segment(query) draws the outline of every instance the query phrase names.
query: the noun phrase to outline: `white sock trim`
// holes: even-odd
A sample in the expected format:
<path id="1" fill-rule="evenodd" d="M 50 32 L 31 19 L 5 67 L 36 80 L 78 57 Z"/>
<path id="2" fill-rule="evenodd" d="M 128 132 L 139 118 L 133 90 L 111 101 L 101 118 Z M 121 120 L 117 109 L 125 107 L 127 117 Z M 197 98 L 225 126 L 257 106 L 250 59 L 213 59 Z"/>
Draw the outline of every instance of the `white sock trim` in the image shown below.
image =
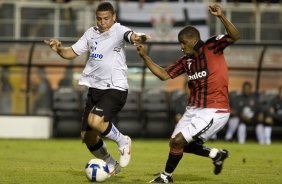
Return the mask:
<path id="1" fill-rule="evenodd" d="M 210 159 L 211 158 L 215 158 L 217 154 L 219 151 L 218 149 L 214 148 L 212 148 L 209 154 Z"/>
<path id="2" fill-rule="evenodd" d="M 172 176 L 172 173 L 168 173 L 164 171 L 163 173 L 168 176 Z"/>

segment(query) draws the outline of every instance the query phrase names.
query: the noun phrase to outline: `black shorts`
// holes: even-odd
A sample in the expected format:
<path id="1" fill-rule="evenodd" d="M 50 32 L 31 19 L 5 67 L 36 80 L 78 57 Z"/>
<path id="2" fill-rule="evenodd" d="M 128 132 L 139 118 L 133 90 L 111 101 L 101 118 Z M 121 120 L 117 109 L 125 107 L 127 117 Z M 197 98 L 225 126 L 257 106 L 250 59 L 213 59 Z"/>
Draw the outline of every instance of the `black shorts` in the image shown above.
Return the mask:
<path id="1" fill-rule="evenodd" d="M 122 91 L 114 89 L 110 89 L 102 90 L 93 88 L 89 88 L 87 96 L 87 98 L 84 110 L 82 120 L 82 131 L 86 131 L 91 130 L 91 129 L 88 124 L 88 119 L 89 113 L 93 113 L 100 116 L 104 116 L 104 118 L 105 122 L 112 121 L 122 109 L 126 101 L 128 91 Z"/>

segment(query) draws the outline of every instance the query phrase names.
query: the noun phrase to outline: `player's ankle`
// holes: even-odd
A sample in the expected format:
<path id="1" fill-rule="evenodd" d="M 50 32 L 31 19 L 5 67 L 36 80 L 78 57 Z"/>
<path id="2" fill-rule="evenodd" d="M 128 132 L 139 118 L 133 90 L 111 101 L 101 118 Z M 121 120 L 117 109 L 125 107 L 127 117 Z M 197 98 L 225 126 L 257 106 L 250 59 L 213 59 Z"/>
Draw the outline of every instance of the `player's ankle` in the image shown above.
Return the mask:
<path id="1" fill-rule="evenodd" d="M 218 149 L 214 148 L 213 147 L 210 151 L 209 156 L 209 157 L 213 159 L 218 155 L 216 154 L 220 151 Z"/>
<path id="2" fill-rule="evenodd" d="M 162 173 L 166 175 L 166 176 L 170 176 L 171 178 L 172 174 L 173 173 L 169 173 L 165 171 Z"/>

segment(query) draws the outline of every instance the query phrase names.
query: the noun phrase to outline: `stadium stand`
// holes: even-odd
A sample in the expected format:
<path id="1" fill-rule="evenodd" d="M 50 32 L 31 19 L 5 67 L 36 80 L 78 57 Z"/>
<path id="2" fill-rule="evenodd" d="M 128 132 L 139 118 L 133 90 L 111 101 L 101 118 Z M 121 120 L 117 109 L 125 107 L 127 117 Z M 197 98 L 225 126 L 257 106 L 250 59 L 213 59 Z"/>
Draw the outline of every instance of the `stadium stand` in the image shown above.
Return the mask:
<path id="1" fill-rule="evenodd" d="M 158 89 L 151 89 L 144 91 L 142 94 L 142 118 L 144 119 L 145 125 L 145 137 L 150 137 L 154 138 L 159 137 L 168 137 L 171 132 L 170 132 L 172 129 L 172 125 L 170 120 L 169 101 L 168 93 L 166 91 Z"/>
<path id="2" fill-rule="evenodd" d="M 78 137 L 80 134 L 80 127 L 81 113 L 80 94 L 72 88 L 64 87 L 62 87 L 55 91 L 53 97 L 53 116 L 54 120 L 53 125 L 53 133 L 54 137 Z"/>
<path id="3" fill-rule="evenodd" d="M 118 115 L 118 121 L 117 126 L 119 130 L 125 134 L 130 136 L 133 137 L 142 137 L 144 134 L 143 128 L 144 126 L 144 121 L 142 121 L 141 111 L 140 106 L 140 93 L 138 92 L 133 91 L 129 91 L 126 103 L 122 110 Z"/>

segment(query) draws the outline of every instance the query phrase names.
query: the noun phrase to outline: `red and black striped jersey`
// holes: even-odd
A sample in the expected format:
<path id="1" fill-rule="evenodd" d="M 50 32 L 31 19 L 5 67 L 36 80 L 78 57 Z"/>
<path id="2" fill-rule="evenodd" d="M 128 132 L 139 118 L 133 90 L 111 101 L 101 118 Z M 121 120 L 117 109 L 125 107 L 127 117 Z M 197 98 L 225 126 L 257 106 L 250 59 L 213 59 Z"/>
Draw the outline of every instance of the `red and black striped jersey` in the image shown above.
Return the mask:
<path id="1" fill-rule="evenodd" d="M 210 38 L 198 48 L 198 54 L 190 56 L 184 56 L 166 68 L 167 73 L 169 74 L 172 79 L 184 73 L 188 75 L 189 80 L 188 82 L 188 86 L 190 90 L 190 96 L 188 104 L 189 106 L 193 106 L 201 108 L 213 108 L 230 109 L 229 105 L 228 96 L 228 68 L 223 54 L 223 50 L 229 45 L 234 42 L 228 42 L 226 38 L 230 38 L 229 35 L 219 35 Z"/>

